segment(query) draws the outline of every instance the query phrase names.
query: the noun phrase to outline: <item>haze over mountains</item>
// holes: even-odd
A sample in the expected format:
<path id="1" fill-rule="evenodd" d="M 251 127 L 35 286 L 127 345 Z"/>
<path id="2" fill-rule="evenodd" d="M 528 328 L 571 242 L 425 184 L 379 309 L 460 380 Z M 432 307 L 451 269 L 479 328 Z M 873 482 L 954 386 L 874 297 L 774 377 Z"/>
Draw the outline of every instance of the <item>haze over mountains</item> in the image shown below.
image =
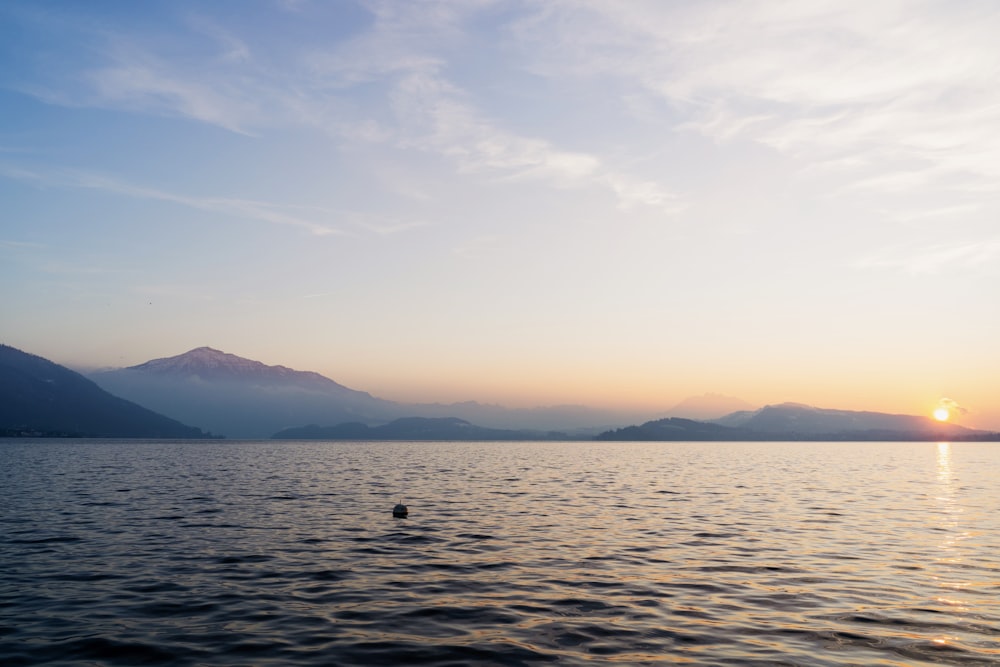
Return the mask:
<path id="1" fill-rule="evenodd" d="M 701 396 L 688 397 L 664 413 L 669 416 L 694 420 L 710 420 L 741 411 L 752 411 L 756 407 L 738 398 L 712 393 L 708 393 Z"/>
<path id="2" fill-rule="evenodd" d="M 698 421 L 680 418 L 661 419 L 602 433 L 597 438 L 602 440 L 647 441 L 718 441 L 722 440 L 745 441 L 784 440 L 840 441 L 913 440 L 994 440 L 998 434 L 968 428 L 919 416 L 825 409 L 794 403 L 786 403 L 778 405 L 770 405 L 754 411 L 740 411 L 712 421 Z"/>
<path id="3" fill-rule="evenodd" d="M 356 422 L 324 427 L 312 425 L 284 430 L 274 435 L 273 439 L 286 440 L 314 439 L 327 440 L 421 440 L 464 441 L 571 440 L 565 433 L 522 430 L 485 428 L 457 418 L 435 418 L 411 417 L 398 419 L 385 424 L 372 427 Z"/>
<path id="4" fill-rule="evenodd" d="M 377 425 L 404 417 L 458 418 L 486 428 L 568 431 L 579 437 L 589 437 L 614 426 L 648 419 L 656 415 L 595 409 L 579 406 L 561 406 L 526 409 L 512 409 L 472 402 L 449 404 L 404 404 L 378 398 L 366 392 L 354 390 L 316 373 L 269 365 L 207 347 L 201 347 L 177 356 L 153 360 L 136 366 L 92 373 L 90 377 L 108 391 L 170 416 L 234 438 L 268 438 L 279 431 L 311 424 L 327 426 L 350 422 Z"/>
<path id="5" fill-rule="evenodd" d="M 154 410 L 233 438 L 268 438 L 278 430 L 321 420 L 325 423 L 348 421 L 380 421 L 392 417 L 391 405 L 364 392 L 351 390 L 317 373 L 297 371 L 281 366 L 270 366 L 203 346 L 176 357 L 157 359 L 132 367 L 93 373 L 90 377 L 99 385 L 110 392 L 149 407 Z"/>
<path id="6" fill-rule="evenodd" d="M 803 436 L 813 436 L 845 432 L 933 432 L 948 435 L 959 435 L 972 430 L 952 423 L 936 421 L 928 417 L 860 411 L 850 411 L 818 408 L 790 402 L 777 405 L 769 406 L 753 411 L 739 411 L 714 420 L 716 424 L 760 432 L 789 434 Z"/>
<path id="7" fill-rule="evenodd" d="M 510 440 L 547 439 L 658 440 L 861 440 L 996 439 L 997 435 L 919 416 L 825 409 L 793 403 L 744 410 L 747 404 L 738 399 L 711 394 L 689 399 L 653 419 L 631 427 L 627 415 L 575 406 L 513 410 L 471 402 L 451 404 L 400 404 L 346 387 L 319 374 L 266 364 L 205 347 L 127 368 L 93 373 L 97 384 L 62 366 L 6 346 L 0 346 L 0 434 L 13 435 L 188 438 L 209 437 L 202 429 L 231 438 Z"/>

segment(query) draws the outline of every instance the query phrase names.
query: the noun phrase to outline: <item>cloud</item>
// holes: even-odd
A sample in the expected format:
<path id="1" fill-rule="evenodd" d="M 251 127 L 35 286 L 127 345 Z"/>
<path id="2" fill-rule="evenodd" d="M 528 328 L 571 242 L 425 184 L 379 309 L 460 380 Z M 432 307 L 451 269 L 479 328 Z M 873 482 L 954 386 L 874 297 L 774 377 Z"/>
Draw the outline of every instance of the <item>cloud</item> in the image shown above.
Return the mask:
<path id="1" fill-rule="evenodd" d="M 346 39 L 321 44 L 307 40 L 277 48 L 271 41 L 249 39 L 210 17 L 196 16 L 186 19 L 187 33 L 153 38 L 80 25 L 74 28 L 92 42 L 100 62 L 80 64 L 73 86 L 60 79 L 30 92 L 56 104 L 109 108 L 182 117 L 249 135 L 274 126 L 306 126 L 349 140 L 388 141 L 444 152 L 465 168 L 505 169 L 565 184 L 602 171 L 596 182 L 608 185 L 606 161 L 592 151 L 568 148 L 543 136 L 525 136 L 505 128 L 503 120 L 482 114 L 451 76 L 472 48 L 482 44 L 510 61 L 558 84 L 568 77 L 600 83 L 612 81 L 628 107 L 658 108 L 676 117 L 676 127 L 720 142 L 751 141 L 796 159 L 804 171 L 817 166 L 852 165 L 841 175 L 864 189 L 894 195 L 934 188 L 982 192 L 1000 190 L 1000 87 L 994 85 L 1000 72 L 1000 9 L 988 3 L 881 3 L 862 0 L 771 1 L 692 3 L 604 0 L 523 5 L 516 17 L 486 30 L 484 16 L 495 20 L 494 2 L 366 2 L 373 22 Z M 395 104 L 396 117 L 385 116 L 386 103 Z M 367 86 L 364 97 L 348 94 Z"/>
<path id="2" fill-rule="evenodd" d="M 101 64 L 82 68 L 73 74 L 70 81 L 52 80 L 19 85 L 17 89 L 48 104 L 69 107 L 88 107 L 182 118 L 212 125 L 243 135 L 252 135 L 254 129 L 268 125 L 278 110 L 265 108 L 265 104 L 279 103 L 283 115 L 292 115 L 293 110 L 284 100 L 294 100 L 294 96 L 282 92 L 269 82 L 240 76 L 237 63 L 222 63 L 216 66 L 185 65 L 181 62 L 167 62 L 140 46 L 121 43 L 109 48 L 109 54 Z"/>
<path id="3" fill-rule="evenodd" d="M 354 236 L 351 232 L 316 221 L 316 218 L 337 218 L 338 222 L 383 238 L 408 231 L 429 227 L 432 223 L 420 220 L 407 220 L 374 216 L 366 213 L 332 209 L 324 207 L 282 204 L 237 198 L 217 197 L 197 197 L 168 192 L 160 189 L 137 185 L 104 175 L 74 170 L 54 170 L 45 172 L 0 164 L 0 176 L 31 183 L 38 186 L 93 189 L 132 198 L 162 201 L 204 211 L 219 213 L 240 218 L 257 220 L 274 224 L 301 228 L 316 236 Z M 32 246 L 37 244 L 0 241 L 0 245 Z"/>
<path id="4" fill-rule="evenodd" d="M 403 79 L 393 94 L 395 106 L 411 138 L 403 141 L 404 145 L 435 152 L 453 159 L 464 172 L 494 172 L 509 180 L 525 179 L 542 181 L 556 187 L 571 188 L 594 186 L 605 188 L 615 195 L 623 208 L 642 205 L 658 208 L 670 214 L 680 210 L 678 195 L 651 181 L 642 181 L 607 167 L 599 157 L 587 152 L 562 150 L 543 138 L 526 137 L 505 130 L 486 117 L 465 100 L 466 95 L 455 85 L 432 74 L 418 71 Z"/>
<path id="5" fill-rule="evenodd" d="M 240 63 L 249 62 L 252 58 L 250 49 L 246 42 L 216 22 L 203 15 L 189 17 L 189 23 L 198 31 L 215 41 L 220 49 L 218 59 L 224 62 Z"/>
<path id="6" fill-rule="evenodd" d="M 188 17 L 181 25 L 189 28 L 159 39 L 108 32 L 89 36 L 98 45 L 99 62 L 82 65 L 72 85 L 53 83 L 29 91 L 48 102 L 70 106 L 88 106 L 184 118 L 253 137 L 278 126 L 319 130 L 336 140 L 387 143 L 404 150 L 414 149 L 448 157 L 460 173 L 485 175 L 509 181 L 530 180 L 558 188 L 600 188 L 613 195 L 622 208 L 651 207 L 669 214 L 677 211 L 678 196 L 663 185 L 616 168 L 592 151 L 564 147 L 546 137 L 544 129 L 534 136 L 510 130 L 501 118 L 481 111 L 475 97 L 446 75 L 474 47 L 482 11 L 494 3 L 441 1 L 424 3 L 371 2 L 364 4 L 374 20 L 369 27 L 340 42 L 295 44 L 254 50 L 247 39 L 205 16 Z"/>
<path id="7" fill-rule="evenodd" d="M 914 274 L 933 274 L 957 269 L 972 270 L 1000 260 L 1000 238 L 982 242 L 971 242 L 952 244 L 938 244 L 910 250 L 900 250 L 867 257 L 857 262 L 859 268 L 895 269 Z"/>
<path id="8" fill-rule="evenodd" d="M 33 242 L 17 241 L 4 239 L 0 239 L 0 248 L 12 248 L 16 249 L 39 248 L 43 248 L 47 245 Z"/>
<path id="9" fill-rule="evenodd" d="M 330 292 L 313 293 L 300 295 L 296 298 L 301 299 L 313 299 L 324 298 L 332 296 L 339 296 L 342 292 Z"/>
<path id="10" fill-rule="evenodd" d="M 282 205 L 254 200 L 219 197 L 197 197 L 172 193 L 159 189 L 136 185 L 100 174 L 74 170 L 57 170 L 42 172 L 4 165 L 0 165 L 0 174 L 15 179 L 51 187 L 92 189 L 133 198 L 168 202 L 194 209 L 222 214 L 239 218 L 256 220 L 274 224 L 301 228 L 316 236 L 347 235 L 346 232 L 289 212 L 301 207 Z"/>
<path id="11" fill-rule="evenodd" d="M 38 267 L 43 272 L 55 275 L 82 276 L 109 276 L 126 275 L 134 272 L 126 269 L 114 268 L 102 265 L 100 266 L 89 266 L 82 264 L 78 258 L 73 261 L 48 261 Z"/>
<path id="12" fill-rule="evenodd" d="M 981 203 L 968 203 L 943 207 L 906 210 L 884 211 L 886 215 L 899 222 L 906 223 L 918 222 L 926 220 L 936 221 L 941 218 L 954 218 L 976 213 L 984 207 Z"/>
<path id="13" fill-rule="evenodd" d="M 464 244 L 453 249 L 454 254 L 469 259 L 480 259 L 496 247 L 500 240 L 499 236 L 493 235 L 487 235 L 468 240 Z"/>
<path id="14" fill-rule="evenodd" d="M 301 11 L 307 4 L 309 0 L 276 0 L 277 6 L 283 10 L 286 11 L 295 13 Z"/>
<path id="15" fill-rule="evenodd" d="M 620 208 L 629 209 L 638 205 L 642 205 L 657 208 L 670 213 L 678 213 L 686 208 L 687 204 L 677 195 L 664 189 L 660 184 L 650 181 L 642 181 L 634 179 L 615 173 L 607 173 L 604 178 L 608 185 L 615 193 L 619 200 Z"/>
<path id="16" fill-rule="evenodd" d="M 945 409 L 950 413 L 964 415 L 969 414 L 969 410 L 961 406 L 955 401 L 949 398 L 943 397 L 938 401 L 937 407 Z"/>
<path id="17" fill-rule="evenodd" d="M 37 185 L 43 185 L 51 180 L 38 172 L 10 164 L 6 164 L 0 163 L 0 176 L 19 181 L 33 183 Z"/>
<path id="18" fill-rule="evenodd" d="M 1000 74 L 1000 9 L 986 3 L 876 3 L 861 0 L 771 1 L 692 3 L 598 0 L 583 3 L 556 1 L 524 5 L 497 24 L 491 2 L 364 3 L 373 21 L 341 41 L 293 43 L 282 47 L 249 38 L 211 18 L 193 17 L 186 21 L 190 33 L 175 38 L 198 46 L 191 55 L 168 54 L 177 43 L 102 33 L 101 62 L 81 65 L 76 86 L 36 88 L 34 93 L 50 102 L 182 117 L 251 136 L 276 126 L 318 129 L 336 140 L 386 143 L 398 148 L 421 150 L 448 157 L 461 173 L 543 182 L 555 188 L 600 187 L 614 196 L 621 208 L 652 207 L 671 214 L 683 208 L 673 187 L 619 167 L 582 138 L 572 147 L 539 125 L 535 131 L 517 131 L 499 113 L 487 113 L 475 92 L 459 85 L 463 60 L 479 40 L 512 70 L 520 66 L 554 83 L 577 78 L 613 90 L 627 108 L 659 109 L 676 130 L 700 134 L 718 143 L 753 142 L 790 158 L 805 177 L 828 178 L 829 194 L 855 193 L 896 198 L 931 193 L 952 197 L 1000 192 L 1000 89 L 994 84 Z"/>
<path id="19" fill-rule="evenodd" d="M 457 87 L 438 77 L 424 73 L 414 73 L 404 79 L 394 93 L 395 107 L 405 123 L 409 125 L 414 138 L 407 141 L 408 145 L 442 154 L 454 159 L 464 171 L 492 170 L 514 172 L 515 176 L 536 178 L 564 185 L 593 176 L 601 163 L 596 157 L 580 152 L 562 151 L 543 139 L 524 137 L 502 130 L 463 100 L 463 94 Z"/>
<path id="20" fill-rule="evenodd" d="M 357 225 L 381 237 L 385 237 L 417 229 L 425 228 L 431 226 L 431 223 L 420 221 L 400 221 L 376 223 L 372 222 L 362 222 L 358 221 Z"/>
<path id="21" fill-rule="evenodd" d="M 250 134 L 248 127 L 252 125 L 259 114 L 254 104 L 235 91 L 219 90 L 210 83 L 190 80 L 150 63 L 144 64 L 124 64 L 94 70 L 86 74 L 93 84 L 94 95 L 91 99 L 91 105 L 112 108 L 180 116 L 215 125 L 237 133 Z"/>
<path id="22" fill-rule="evenodd" d="M 723 143 L 750 140 L 796 159 L 802 167 L 851 161 L 853 167 L 842 175 L 872 190 L 894 195 L 928 190 L 1000 189 L 1000 89 L 994 84 L 1000 72 L 1000 8 L 987 3 L 885 3 L 850 0 L 799 2 L 750 1 L 734 3 L 676 3 L 594 0 L 585 4 L 550 2 L 548 9 L 520 22 L 513 34 L 536 56 L 534 70 L 550 78 L 611 79 L 632 90 L 663 101 L 686 118 L 677 126 Z"/>

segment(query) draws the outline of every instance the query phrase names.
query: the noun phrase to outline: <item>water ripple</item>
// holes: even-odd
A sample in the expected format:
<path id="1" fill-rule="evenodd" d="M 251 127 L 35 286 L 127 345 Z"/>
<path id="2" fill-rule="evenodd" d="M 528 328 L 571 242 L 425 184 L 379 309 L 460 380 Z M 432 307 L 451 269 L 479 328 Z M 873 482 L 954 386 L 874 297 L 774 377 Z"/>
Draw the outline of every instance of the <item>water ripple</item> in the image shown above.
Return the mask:
<path id="1" fill-rule="evenodd" d="M 998 492 L 1000 449 L 988 444 L 866 443 L 200 443 L 0 441 L 0 663 L 7 665 L 71 664 L 102 665 L 367 665 L 710 664 L 789 665 L 907 664 L 1000 665 L 1000 590 Z M 390 509 L 402 497 L 412 509 L 408 519 L 392 519 Z"/>

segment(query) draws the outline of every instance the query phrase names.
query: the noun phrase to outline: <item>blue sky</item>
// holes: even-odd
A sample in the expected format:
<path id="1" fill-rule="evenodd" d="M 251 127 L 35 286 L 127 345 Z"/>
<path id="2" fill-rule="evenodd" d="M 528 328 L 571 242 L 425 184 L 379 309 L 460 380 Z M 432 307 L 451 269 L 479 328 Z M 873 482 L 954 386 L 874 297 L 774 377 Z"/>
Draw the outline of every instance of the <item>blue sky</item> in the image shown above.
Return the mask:
<path id="1" fill-rule="evenodd" d="M 1000 6 L 993 2 L 490 2 L 6 2 L 0 8 L 0 332 L 4 342 L 69 365 L 125 366 L 207 345 L 270 363 L 319 371 L 345 384 L 396 400 L 477 400 L 516 405 L 570 403 L 667 408 L 688 395 L 719 391 L 759 404 L 793 400 L 831 407 L 925 413 L 947 398 L 965 423 L 1000 428 L 1000 228 Z"/>

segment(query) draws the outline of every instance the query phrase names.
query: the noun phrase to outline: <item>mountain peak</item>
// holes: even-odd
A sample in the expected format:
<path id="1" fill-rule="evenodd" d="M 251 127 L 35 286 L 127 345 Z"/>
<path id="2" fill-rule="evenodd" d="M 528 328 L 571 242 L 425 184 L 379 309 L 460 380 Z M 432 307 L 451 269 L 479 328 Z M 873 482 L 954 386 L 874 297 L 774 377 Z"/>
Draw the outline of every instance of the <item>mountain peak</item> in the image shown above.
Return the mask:
<path id="1" fill-rule="evenodd" d="M 235 356 L 237 355 L 232 355 L 208 346 L 200 346 L 202 347 L 195 348 L 179 356 L 197 356 L 202 357 Z"/>
<path id="2" fill-rule="evenodd" d="M 147 374 L 183 378 L 197 378 L 201 380 L 221 382 L 238 382 L 247 384 L 282 385 L 293 384 L 305 388 L 328 390 L 347 390 L 343 386 L 315 372 L 299 371 L 280 365 L 271 366 L 206 346 L 202 346 L 176 356 L 154 359 L 124 370 Z"/>
<path id="3" fill-rule="evenodd" d="M 779 404 L 771 404 L 764 406 L 763 410 L 770 409 L 779 409 L 816 410 L 820 410 L 820 408 L 806 404 L 795 402 L 787 401 Z"/>
<path id="4" fill-rule="evenodd" d="M 672 417 L 703 420 L 718 418 L 737 411 L 753 410 L 754 406 L 742 399 L 715 393 L 707 393 L 701 396 L 693 396 L 685 399 L 669 410 L 667 414 Z"/>
<path id="5" fill-rule="evenodd" d="M 251 370 L 258 371 L 268 368 L 263 363 L 247 359 L 209 347 L 203 346 L 173 357 L 157 358 L 136 366 L 132 366 L 128 369 L 149 372 L 171 374 L 194 374 L 201 375 L 207 372 L 212 375 L 228 374 L 242 375 Z"/>
<path id="6" fill-rule="evenodd" d="M 109 391 L 156 409 L 162 413 L 201 425 L 231 437 L 268 437 L 277 431 L 297 423 L 308 423 L 329 419 L 366 422 L 380 421 L 397 414 L 395 404 L 376 398 L 365 392 L 350 389 L 318 373 L 270 365 L 206 346 L 202 346 L 172 357 L 159 358 L 131 367 L 93 374 L 92 378 Z"/>

